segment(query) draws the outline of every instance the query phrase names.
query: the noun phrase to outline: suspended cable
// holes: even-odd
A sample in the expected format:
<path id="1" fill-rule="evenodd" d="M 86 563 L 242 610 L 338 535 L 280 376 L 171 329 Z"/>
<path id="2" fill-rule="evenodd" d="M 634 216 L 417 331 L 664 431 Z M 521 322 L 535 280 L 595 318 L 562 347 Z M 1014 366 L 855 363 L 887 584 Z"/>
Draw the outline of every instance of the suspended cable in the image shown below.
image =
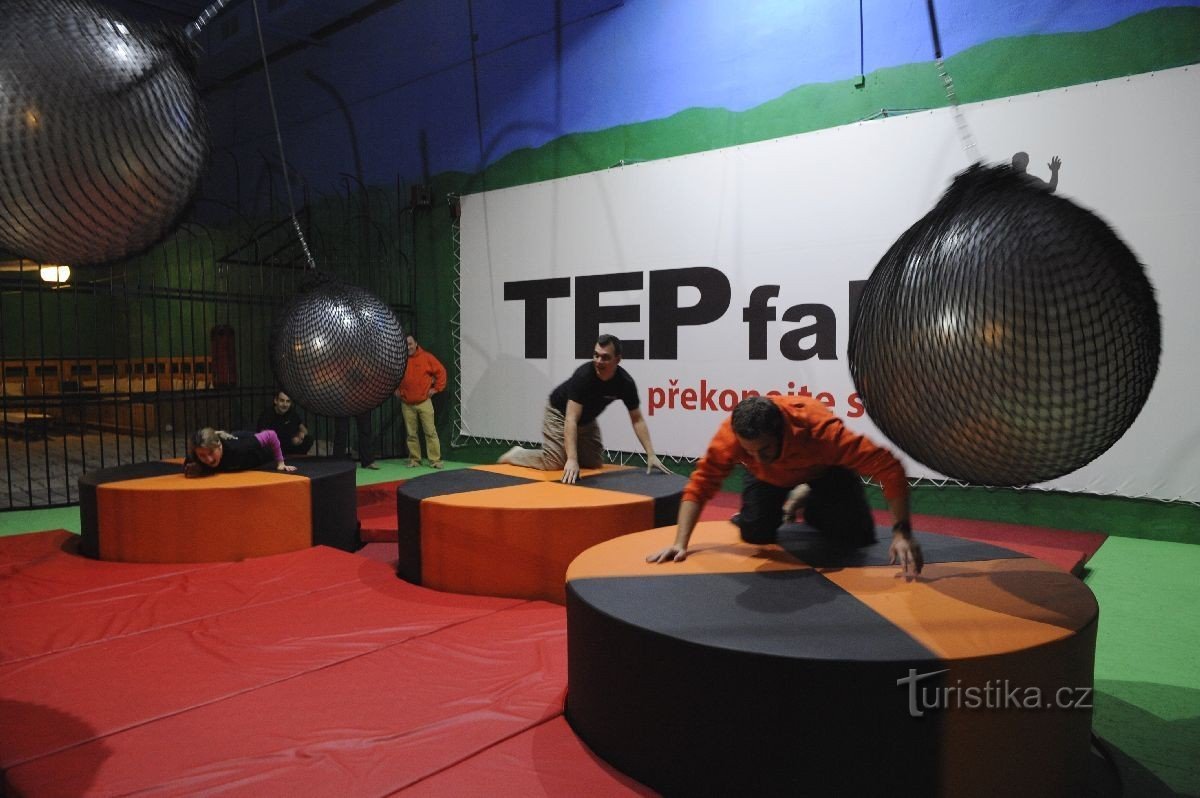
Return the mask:
<path id="1" fill-rule="evenodd" d="M 316 265 L 298 221 L 283 145 L 269 70 L 257 0 L 251 0 L 256 24 L 256 30 L 263 66 L 263 71 L 266 83 L 268 98 L 280 160 L 282 174 L 288 200 L 292 224 L 301 246 L 309 269 L 316 270 Z"/>

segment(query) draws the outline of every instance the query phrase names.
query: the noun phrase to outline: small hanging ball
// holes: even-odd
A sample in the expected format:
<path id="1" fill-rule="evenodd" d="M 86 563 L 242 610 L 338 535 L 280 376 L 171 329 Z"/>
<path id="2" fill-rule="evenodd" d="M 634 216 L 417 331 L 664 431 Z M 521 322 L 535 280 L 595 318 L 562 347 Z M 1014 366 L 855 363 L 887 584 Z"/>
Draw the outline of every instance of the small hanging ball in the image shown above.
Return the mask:
<path id="1" fill-rule="evenodd" d="M 1135 420 L 1155 383 L 1161 349 L 1160 319 L 1153 289 L 1136 257 L 1107 224 L 1089 211 L 1038 186 L 1006 166 L 975 166 L 959 175 L 935 208 L 902 235 L 878 263 L 864 290 L 851 331 L 848 353 L 851 373 L 866 410 L 879 429 L 914 459 L 950 478 L 983 485 L 1014 486 L 1048 481 L 1081 468 L 1111 447 Z"/>
<path id="2" fill-rule="evenodd" d="M 43 263 L 79 265 L 115 260 L 145 250 L 169 232 L 194 195 L 208 151 L 208 127 L 194 80 L 194 57 L 180 32 L 136 23 L 87 0 L 5 0 L 0 28 L 0 248 Z"/>
<path id="3" fill-rule="evenodd" d="M 336 417 L 354 416 L 379 406 L 390 397 L 403 378 L 407 363 L 406 335 L 394 314 L 384 302 L 365 290 L 325 277 L 319 277 L 291 300 L 273 326 L 269 344 L 273 371 L 279 385 L 299 405 L 314 413 Z"/>

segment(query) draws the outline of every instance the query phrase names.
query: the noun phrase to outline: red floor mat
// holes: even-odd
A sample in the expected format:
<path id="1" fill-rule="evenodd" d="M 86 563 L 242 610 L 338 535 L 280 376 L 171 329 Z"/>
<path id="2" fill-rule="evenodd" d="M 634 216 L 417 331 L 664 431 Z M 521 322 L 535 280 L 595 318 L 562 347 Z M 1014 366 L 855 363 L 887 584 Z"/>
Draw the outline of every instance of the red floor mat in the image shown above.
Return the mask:
<path id="1" fill-rule="evenodd" d="M 393 498 L 390 504 L 378 504 L 359 507 L 358 512 L 360 538 L 365 543 L 377 543 L 384 542 L 396 544 L 398 537 L 398 527 L 396 507 L 396 500 Z"/>
<path id="2" fill-rule="evenodd" d="M 361 508 L 366 506 L 383 503 L 390 501 L 394 512 L 397 488 L 408 480 L 395 480 L 356 487 L 356 496 L 357 506 Z"/>
<path id="3" fill-rule="evenodd" d="M 127 793 L 188 794 L 215 789 L 246 794 L 384 794 L 429 776 L 561 713 L 565 682 L 565 619 L 562 607 L 536 602 L 443 594 L 401 582 L 387 564 L 325 548 L 239 562 L 180 567 L 93 562 L 64 551 L 65 532 L 0 538 L 6 597 L 0 620 L 0 761 L 8 791 L 22 795 Z"/>
<path id="4" fill-rule="evenodd" d="M 73 553 L 74 535 L 58 531 L 0 538 L 0 792 L 29 796 L 130 793 L 177 795 L 216 792 L 250 795 L 276 794 L 561 795 L 650 795 L 599 760 L 573 735 L 561 716 L 566 680 L 565 611 L 551 604 L 440 593 L 407 584 L 394 577 L 395 544 L 375 543 L 360 557 L 322 547 L 236 563 L 145 565 L 87 560 Z M 1047 559 L 1091 556 L 1104 536 L 917 515 L 917 528 L 993 542 Z M 737 509 L 739 496 L 722 493 L 704 512 L 722 520 Z M 372 504 L 394 511 L 395 483 L 384 483 Z"/>
<path id="5" fill-rule="evenodd" d="M 78 536 L 62 529 L 34 534 L 0 537 L 0 578 L 0 607 L 9 608 L 71 595 L 90 593 L 107 587 L 132 583 L 142 579 L 159 577 L 166 574 L 183 574 L 201 571 L 213 565 L 205 563 L 168 564 L 146 564 L 120 563 L 87 559 L 76 554 Z M 42 538 L 38 541 L 23 540 L 28 538 Z"/>
<path id="6" fill-rule="evenodd" d="M 657 793 L 625 776 L 596 756 L 579 740 L 563 717 L 557 716 L 479 753 L 450 768 L 432 775 L 403 791 L 404 798 L 438 798 L 444 796 L 458 798 L 492 798 L 496 796 L 586 796 L 590 798 L 618 798 L 632 796 L 653 796 Z"/>
<path id="7" fill-rule="evenodd" d="M 407 480 L 398 480 L 357 487 L 357 513 L 360 526 L 360 538 L 365 543 L 396 542 L 398 538 L 397 509 L 396 489 Z"/>
<path id="8" fill-rule="evenodd" d="M 402 583 L 384 564 L 324 548 L 229 564 L 215 583 L 231 594 L 206 611 L 204 602 L 179 602 L 178 595 L 193 593 L 197 575 L 171 577 L 141 601 L 82 604 L 70 598 L 59 601 L 62 619 L 44 627 L 43 655 L 36 655 L 37 644 L 26 635 L 20 645 L 24 658 L 0 666 L 0 697 L 83 718 L 97 736 L 105 736 L 313 672 L 520 604 L 515 600 L 452 596 Z M 83 742 L 62 728 L 32 729 L 15 710 L 17 734 L 4 734 L 0 767 L 44 755 Z M 273 560 L 279 576 L 268 583 L 280 597 L 272 598 L 262 587 L 265 560 Z M 88 626 L 106 630 L 105 638 L 63 648 L 64 641 L 89 635 Z M 38 607 L 38 617 L 45 619 L 45 607 Z"/>
<path id="9" fill-rule="evenodd" d="M 192 795 L 218 791 L 226 795 L 378 795 L 396 791 L 452 766 L 561 713 L 566 680 L 565 623 L 563 608 L 538 602 L 512 606 L 291 678 L 158 718 L 12 767 L 5 776 L 17 794 L 115 794 Z"/>

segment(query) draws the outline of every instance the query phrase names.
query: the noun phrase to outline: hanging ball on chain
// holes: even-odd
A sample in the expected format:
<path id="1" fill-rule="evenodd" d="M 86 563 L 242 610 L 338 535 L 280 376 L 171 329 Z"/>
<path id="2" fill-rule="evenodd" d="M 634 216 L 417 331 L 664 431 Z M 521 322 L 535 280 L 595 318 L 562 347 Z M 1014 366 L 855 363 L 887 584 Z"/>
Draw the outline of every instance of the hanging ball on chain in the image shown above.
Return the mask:
<path id="1" fill-rule="evenodd" d="M 853 380 L 869 416 L 883 433 L 914 459 L 950 478 L 983 485 L 1014 486 L 1048 481 L 1081 468 L 1110 448 L 1133 423 L 1154 385 L 1161 349 L 1160 319 L 1152 285 L 1133 253 L 1101 218 L 1005 166 L 975 166 L 959 175 L 935 208 L 902 235 L 877 265 L 865 287 L 852 325 L 848 356 Z"/>
<path id="2" fill-rule="evenodd" d="M 194 79 L 194 56 L 181 32 L 136 23 L 87 0 L 6 0 L 0 29 L 0 248 L 39 262 L 78 265 L 110 261 L 141 252 L 168 234 L 193 197 L 208 152 L 208 128 Z"/>
<path id="3" fill-rule="evenodd" d="M 336 417 L 355 416 L 379 406 L 390 397 L 403 378 L 407 363 L 406 335 L 390 308 L 370 292 L 328 277 L 319 277 L 303 288 L 286 306 L 273 327 L 270 339 L 271 364 L 278 384 L 299 405 L 314 413 Z"/>

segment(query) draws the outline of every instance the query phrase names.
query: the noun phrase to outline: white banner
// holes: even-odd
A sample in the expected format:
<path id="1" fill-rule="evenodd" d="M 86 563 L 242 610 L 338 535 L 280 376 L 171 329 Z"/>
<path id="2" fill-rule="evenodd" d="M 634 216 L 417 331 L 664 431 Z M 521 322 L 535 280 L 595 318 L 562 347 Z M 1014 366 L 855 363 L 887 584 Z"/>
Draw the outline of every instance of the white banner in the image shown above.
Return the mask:
<path id="1" fill-rule="evenodd" d="M 855 429 L 885 443 L 857 400 L 846 360 L 851 285 L 867 279 L 878 260 L 899 235 L 932 207 L 955 174 L 969 165 L 950 110 L 941 109 L 464 197 L 462 207 L 462 433 L 475 436 L 538 441 L 545 398 L 587 355 L 597 332 L 612 332 L 626 342 L 624 365 L 637 382 L 655 447 L 662 454 L 698 457 L 728 410 L 746 391 L 817 394 Z M 965 106 L 964 113 L 984 158 L 1007 162 L 1018 150 L 1030 153 L 1030 173 L 1047 180 L 1052 156 L 1062 157 L 1058 192 L 1095 211 L 1112 225 L 1141 259 L 1156 287 L 1163 321 L 1164 352 L 1154 390 L 1136 423 L 1113 448 L 1089 465 L 1042 488 L 1200 501 L 1200 422 L 1191 407 L 1198 380 L 1192 349 L 1200 339 L 1194 296 L 1200 294 L 1200 146 L 1200 71 L 1183 69 Z M 622 408 L 614 405 L 599 418 L 606 445 L 614 450 L 641 451 Z M 941 478 L 904 457 L 910 475 Z"/>

